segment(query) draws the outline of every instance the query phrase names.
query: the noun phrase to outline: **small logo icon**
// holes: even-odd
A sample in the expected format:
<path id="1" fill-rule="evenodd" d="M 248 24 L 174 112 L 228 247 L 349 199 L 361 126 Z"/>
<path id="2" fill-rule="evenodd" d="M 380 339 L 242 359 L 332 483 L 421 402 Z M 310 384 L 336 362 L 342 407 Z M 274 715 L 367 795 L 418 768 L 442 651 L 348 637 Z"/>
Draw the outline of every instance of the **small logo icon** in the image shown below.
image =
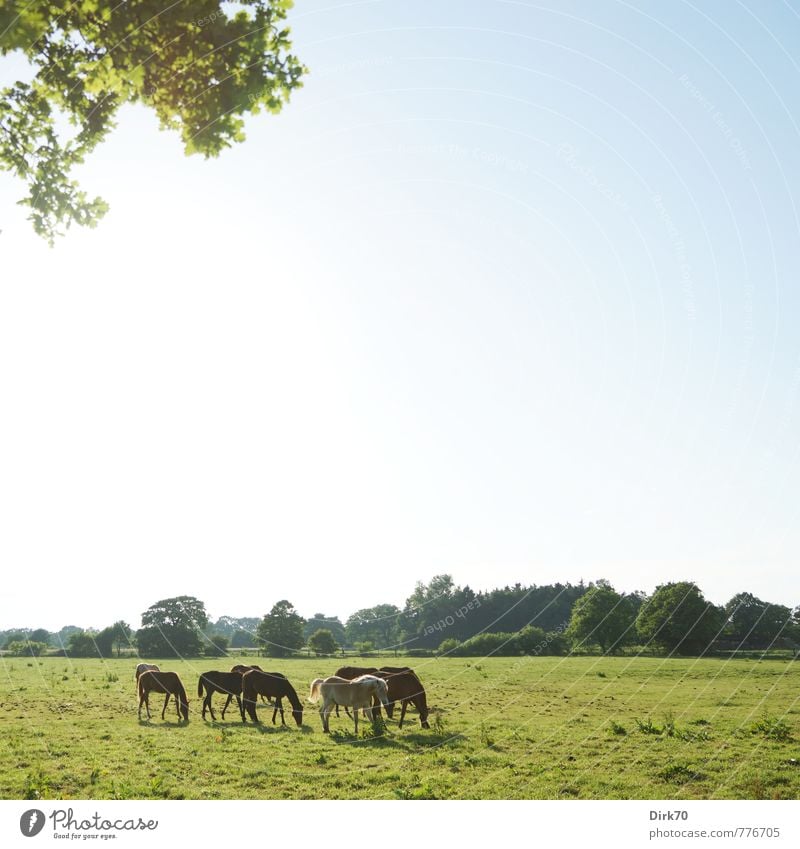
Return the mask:
<path id="1" fill-rule="evenodd" d="M 45 825 L 45 815 L 41 810 L 35 809 L 30 809 L 22 814 L 20 821 L 20 829 L 23 835 L 30 837 L 38 835 Z"/>

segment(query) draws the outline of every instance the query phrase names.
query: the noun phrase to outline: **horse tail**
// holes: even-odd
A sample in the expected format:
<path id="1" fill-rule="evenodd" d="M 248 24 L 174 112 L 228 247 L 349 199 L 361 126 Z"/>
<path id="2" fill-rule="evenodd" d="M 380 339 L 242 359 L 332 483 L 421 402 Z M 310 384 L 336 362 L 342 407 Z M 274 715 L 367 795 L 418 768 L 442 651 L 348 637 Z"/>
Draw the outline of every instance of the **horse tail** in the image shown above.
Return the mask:
<path id="1" fill-rule="evenodd" d="M 204 680 L 202 675 L 201 675 L 198 682 L 198 689 L 197 694 L 198 698 L 202 697 L 203 693 Z"/>
<path id="2" fill-rule="evenodd" d="M 323 682 L 323 679 L 316 679 L 312 681 L 311 686 L 309 697 L 309 701 L 313 702 L 317 701 L 320 695 L 320 686 Z"/>

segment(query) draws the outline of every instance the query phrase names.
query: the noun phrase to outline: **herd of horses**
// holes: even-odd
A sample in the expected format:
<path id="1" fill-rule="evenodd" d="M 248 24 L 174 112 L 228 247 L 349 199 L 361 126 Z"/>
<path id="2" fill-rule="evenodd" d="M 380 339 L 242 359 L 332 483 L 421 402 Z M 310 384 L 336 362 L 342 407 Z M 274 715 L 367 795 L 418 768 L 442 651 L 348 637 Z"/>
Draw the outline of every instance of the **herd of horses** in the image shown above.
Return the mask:
<path id="1" fill-rule="evenodd" d="M 353 720 L 357 735 L 360 712 L 371 721 L 381 717 L 381 707 L 389 718 L 393 718 L 395 705 L 400 704 L 399 725 L 401 729 L 409 705 L 416 707 L 422 728 L 429 728 L 427 699 L 423 685 L 414 671 L 408 667 L 358 667 L 347 666 L 339 668 L 333 676 L 312 681 L 309 696 L 310 702 L 321 702 L 319 710 L 324 731 L 329 732 L 330 715 L 335 710 L 337 717 L 341 705 Z M 248 716 L 253 723 L 259 723 L 257 707 L 260 700 L 273 708 L 272 723 L 280 716 L 282 725 L 286 725 L 282 700 L 288 700 L 295 723 L 302 727 L 304 709 L 295 689 L 284 674 L 276 672 L 266 672 L 258 666 L 236 665 L 229 672 L 212 670 L 201 674 L 198 681 L 197 696 L 202 699 L 202 718 L 209 711 L 212 721 L 216 721 L 211 698 L 217 693 L 227 697 L 221 713 L 223 721 L 226 711 L 235 698 L 242 723 Z M 161 671 L 157 665 L 140 663 L 135 672 L 139 702 L 139 719 L 144 706 L 150 720 L 149 696 L 153 693 L 165 696 L 161 717 L 163 721 L 170 699 L 174 698 L 179 720 L 188 722 L 189 708 L 187 693 L 177 672 Z"/>

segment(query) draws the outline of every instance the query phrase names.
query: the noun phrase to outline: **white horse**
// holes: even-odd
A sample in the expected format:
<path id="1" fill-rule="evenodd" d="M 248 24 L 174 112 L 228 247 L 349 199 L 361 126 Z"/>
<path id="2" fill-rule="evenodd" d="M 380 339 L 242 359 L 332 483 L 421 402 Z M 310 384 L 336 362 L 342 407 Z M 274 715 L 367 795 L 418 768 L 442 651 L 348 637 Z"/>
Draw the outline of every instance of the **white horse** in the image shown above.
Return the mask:
<path id="1" fill-rule="evenodd" d="M 363 675 L 351 680 L 335 676 L 312 681 L 309 700 L 315 703 L 321 696 L 322 704 L 320 711 L 324 732 L 329 732 L 329 721 L 330 713 L 337 704 L 352 707 L 356 734 L 358 734 L 359 709 L 363 709 L 368 719 L 372 720 L 373 716 L 372 704 L 374 695 L 386 708 L 388 704 L 388 691 L 386 681 L 373 675 Z"/>

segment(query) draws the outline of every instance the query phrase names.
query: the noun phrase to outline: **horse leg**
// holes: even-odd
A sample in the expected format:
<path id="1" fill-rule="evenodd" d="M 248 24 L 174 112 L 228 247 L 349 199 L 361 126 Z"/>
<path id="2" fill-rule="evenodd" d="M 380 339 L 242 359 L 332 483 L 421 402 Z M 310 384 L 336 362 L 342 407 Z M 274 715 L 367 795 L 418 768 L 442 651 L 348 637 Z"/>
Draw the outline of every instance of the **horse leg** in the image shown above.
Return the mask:
<path id="1" fill-rule="evenodd" d="M 244 709 L 241 698 L 237 693 L 236 697 L 237 703 L 243 724 L 245 721 Z"/>
<path id="2" fill-rule="evenodd" d="M 244 708 L 254 724 L 259 722 L 256 709 L 257 703 L 257 696 L 252 699 L 252 700 L 245 697 L 244 700 Z"/>
<path id="3" fill-rule="evenodd" d="M 174 697 L 176 708 L 176 712 L 178 717 L 179 723 L 182 719 L 182 714 L 181 716 L 179 697 L 178 693 L 174 693 Z M 213 717 L 213 712 L 212 715 Z"/>
<path id="4" fill-rule="evenodd" d="M 228 693 L 226 701 L 221 714 L 222 719 L 224 722 L 226 711 L 230 705 L 233 698 L 234 694 Z M 240 696 L 236 696 L 238 702 Z"/>
<path id="5" fill-rule="evenodd" d="M 319 710 L 321 718 L 324 733 L 329 733 L 329 717 L 330 711 L 329 707 L 326 713 L 326 704 L 324 701 Z"/>
<path id="6" fill-rule="evenodd" d="M 403 721 L 405 716 L 408 705 L 408 700 L 404 699 L 401 704 L 401 711 L 399 723 L 399 728 L 402 728 Z"/>
<path id="7" fill-rule="evenodd" d="M 164 720 L 165 716 L 165 712 L 172 694 L 168 693 L 167 693 L 165 697 L 165 700 L 164 705 L 162 711 L 162 720 Z"/>
<path id="8" fill-rule="evenodd" d="M 353 705 L 353 715 L 355 727 L 355 735 L 357 738 L 358 734 L 359 708 Z"/>
<path id="9" fill-rule="evenodd" d="M 148 720 L 150 719 L 149 702 L 149 694 L 142 692 L 140 698 L 138 714 L 138 718 L 141 719 L 141 708 L 143 704 L 146 706 L 147 712 L 147 716 Z"/>

